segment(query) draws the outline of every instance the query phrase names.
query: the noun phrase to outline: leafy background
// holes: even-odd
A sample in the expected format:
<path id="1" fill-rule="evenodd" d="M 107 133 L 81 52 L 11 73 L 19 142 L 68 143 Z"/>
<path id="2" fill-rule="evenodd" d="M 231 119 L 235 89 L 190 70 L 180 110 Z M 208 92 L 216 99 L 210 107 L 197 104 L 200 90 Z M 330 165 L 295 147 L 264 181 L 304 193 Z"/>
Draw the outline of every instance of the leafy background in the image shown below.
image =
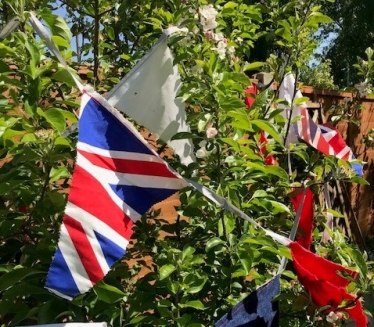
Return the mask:
<path id="1" fill-rule="evenodd" d="M 57 244 L 59 227 L 64 209 L 75 156 L 76 132 L 64 137 L 65 128 L 75 123 L 80 96 L 67 72 L 61 67 L 36 35 L 28 22 L 29 11 L 34 9 L 50 29 L 53 39 L 72 68 L 79 71 L 84 62 L 86 78 L 101 93 L 106 92 L 126 74 L 157 40 L 162 30 L 171 25 L 183 25 L 189 28 L 189 35 L 170 38 L 170 46 L 174 52 L 184 84 L 180 95 L 186 104 L 192 139 L 197 150 L 203 148 L 206 155 L 187 167 L 180 164 L 178 158 L 166 158 L 182 175 L 189 176 L 195 171 L 195 179 L 224 197 L 266 227 L 284 235 L 289 233 L 294 217 L 287 195 L 294 187 L 301 187 L 307 179 L 316 195 L 326 182 L 340 180 L 348 183 L 351 178 L 350 165 L 322 155 L 303 144 L 294 144 L 290 149 L 292 167 L 288 167 L 287 150 L 282 142 L 287 132 L 287 124 L 276 109 L 278 91 L 262 90 L 249 112 L 244 103 L 244 90 L 252 81 L 242 72 L 255 73 L 261 69 L 273 73 L 275 82 L 281 83 L 286 72 L 293 71 L 298 79 L 318 45 L 313 36 L 322 25 L 332 21 L 320 11 L 327 2 L 322 0 L 294 1 L 211 1 L 218 13 L 215 34 L 222 33 L 227 42 L 223 58 L 217 50 L 218 42 L 203 30 L 199 14 L 208 1 L 115 1 L 109 0 L 81 1 L 78 9 L 74 1 L 8 1 L 1 3 L 1 20 L 4 24 L 16 15 L 21 21 L 19 28 L 0 42 L 0 159 L 0 322 L 5 326 L 77 321 L 106 321 L 114 326 L 211 326 L 236 303 L 276 274 L 282 256 L 290 257 L 289 251 L 243 220 L 214 206 L 194 190 L 186 189 L 181 192 L 177 220 L 165 223 L 157 210 L 151 211 L 136 224 L 133 240 L 123 261 L 118 262 L 106 278 L 90 291 L 69 302 L 46 291 L 43 287 L 46 275 Z M 350 290 L 360 296 L 373 291 L 371 264 L 363 253 L 338 230 L 331 231 L 334 243 L 322 244 L 321 239 L 326 211 L 323 203 L 318 203 L 314 236 L 314 248 L 317 253 L 360 272 L 360 278 L 349 286 Z M 329 326 L 325 318 L 328 308 L 317 308 L 297 281 L 290 264 L 282 274 L 281 311 L 281 326 Z M 268 167 L 260 150 L 259 135 L 260 128 L 270 134 L 275 140 L 266 146 L 268 152 L 276 156 L 278 165 Z M 219 131 L 215 138 L 207 138 L 206 129 L 210 124 Z M 67 23 L 54 13 L 60 5 L 66 11 Z M 137 275 L 144 265 L 149 266 L 150 273 L 141 278 Z M 77 43 L 71 48 L 72 37 L 79 36 Z M 368 301 L 365 305 L 369 313 L 372 309 Z M 129 265 L 132 258 L 137 258 L 137 263 Z"/>

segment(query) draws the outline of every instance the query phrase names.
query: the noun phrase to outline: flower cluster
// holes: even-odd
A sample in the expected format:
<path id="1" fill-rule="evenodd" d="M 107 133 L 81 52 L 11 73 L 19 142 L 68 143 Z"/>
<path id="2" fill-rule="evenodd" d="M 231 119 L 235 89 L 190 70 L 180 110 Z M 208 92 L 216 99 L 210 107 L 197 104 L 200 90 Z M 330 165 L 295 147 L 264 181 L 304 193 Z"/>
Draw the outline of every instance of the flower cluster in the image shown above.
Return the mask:
<path id="1" fill-rule="evenodd" d="M 334 313 L 336 312 L 331 311 L 326 317 L 326 321 L 334 325 L 335 326 L 337 321 L 342 319 L 343 317 L 342 313 L 340 312 Z"/>
<path id="2" fill-rule="evenodd" d="M 202 24 L 204 33 L 205 33 L 205 37 L 208 41 L 212 40 L 215 44 L 217 46 L 213 48 L 218 54 L 220 59 L 225 59 L 227 52 L 233 60 L 234 57 L 235 49 L 233 46 L 227 46 L 228 42 L 227 37 L 226 39 L 222 33 L 215 33 L 214 30 L 218 25 L 217 20 L 216 22 L 216 17 L 218 13 L 212 4 L 208 4 L 210 5 L 205 6 L 199 10 L 200 16 L 200 23 Z"/>
<path id="3" fill-rule="evenodd" d="M 364 97 L 368 95 L 371 91 L 368 86 L 368 82 L 366 81 L 362 82 L 357 84 L 355 84 L 355 87 L 358 91 L 360 95 L 360 97 Z"/>
<path id="4" fill-rule="evenodd" d="M 214 153 L 216 149 L 212 143 L 208 143 L 206 140 L 202 140 L 199 144 L 199 148 L 196 152 L 196 157 L 201 159 L 206 157 L 212 153 Z M 206 136 L 209 140 L 210 139 L 214 138 L 218 133 L 218 131 L 215 127 L 214 128 L 212 123 L 208 123 L 206 130 Z"/>
<path id="5" fill-rule="evenodd" d="M 218 25 L 217 20 L 216 22 L 216 17 L 218 13 L 211 3 L 210 4 L 205 6 L 199 10 L 200 16 L 200 21 L 203 27 L 203 31 L 206 32 L 212 30 L 214 30 Z"/>

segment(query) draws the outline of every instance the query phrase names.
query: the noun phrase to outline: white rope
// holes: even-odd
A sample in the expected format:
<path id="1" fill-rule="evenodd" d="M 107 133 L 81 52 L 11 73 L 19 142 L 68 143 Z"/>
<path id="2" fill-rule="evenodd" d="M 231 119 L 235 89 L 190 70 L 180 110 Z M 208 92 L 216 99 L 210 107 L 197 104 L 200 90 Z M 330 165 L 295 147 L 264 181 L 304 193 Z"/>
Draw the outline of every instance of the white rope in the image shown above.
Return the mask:
<path id="1" fill-rule="evenodd" d="M 292 241 L 295 239 L 300 220 L 301 215 L 305 200 L 307 191 L 307 189 L 306 188 L 303 192 L 302 198 L 296 214 L 296 216 L 291 230 L 289 238 L 291 242 Z M 281 263 L 278 269 L 277 275 L 283 272 L 284 271 L 287 264 L 288 260 L 286 257 L 282 257 Z"/>
<path id="2" fill-rule="evenodd" d="M 218 195 L 204 186 L 191 180 L 185 179 L 187 183 L 188 183 L 194 188 L 198 191 L 217 205 L 222 208 L 234 214 L 247 221 L 256 227 L 262 229 L 265 233 L 267 235 L 271 237 L 276 241 L 281 244 L 285 246 L 290 246 L 291 240 L 281 235 L 274 232 L 263 227 L 252 218 L 251 218 L 242 211 L 223 198 Z"/>
<path id="3" fill-rule="evenodd" d="M 78 77 L 75 72 L 73 72 L 62 55 L 57 47 L 52 40 L 50 35 L 46 28 L 44 26 L 40 21 L 34 14 L 35 13 L 30 12 L 30 22 L 34 29 L 37 34 L 48 48 L 56 57 L 62 66 L 66 69 L 73 79 L 77 86 L 80 91 L 84 90 L 83 89 L 83 85 Z"/>

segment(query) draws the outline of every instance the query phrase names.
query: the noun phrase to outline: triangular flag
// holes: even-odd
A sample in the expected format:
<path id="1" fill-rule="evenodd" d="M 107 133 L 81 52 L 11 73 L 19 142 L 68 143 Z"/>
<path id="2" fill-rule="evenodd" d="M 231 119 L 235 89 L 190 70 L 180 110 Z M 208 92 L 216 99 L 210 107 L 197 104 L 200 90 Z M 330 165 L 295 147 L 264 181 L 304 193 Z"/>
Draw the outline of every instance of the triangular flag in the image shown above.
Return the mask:
<path id="1" fill-rule="evenodd" d="M 255 98 L 257 94 L 258 90 L 258 88 L 256 84 L 253 84 L 249 86 L 245 89 L 245 103 L 248 108 L 251 108 L 254 102 L 255 102 Z"/>
<path id="2" fill-rule="evenodd" d="M 291 112 L 292 100 L 302 99 L 302 94 L 297 88 L 295 93 L 295 77 L 290 73 L 285 76 L 279 90 L 279 98 L 287 101 L 289 106 L 279 105 L 280 108 L 284 108 L 282 114 L 288 121 L 300 115 L 300 119 L 297 122 L 290 125 L 290 128 L 287 142 L 297 143 L 297 137 L 298 137 L 319 151 L 326 155 L 332 155 L 339 159 L 348 160 L 354 159 L 351 149 L 347 146 L 342 138 L 339 139 L 336 134 L 334 134 L 335 138 L 330 138 L 331 134 L 325 136 L 327 127 L 324 127 L 313 122 L 313 121 L 310 117 L 305 103 L 294 106 Z"/>
<path id="3" fill-rule="evenodd" d="M 350 147 L 346 143 L 339 132 L 334 127 L 327 123 L 319 126 L 322 132 L 322 135 L 329 144 L 333 147 L 337 157 L 343 159 L 350 160 L 354 160 L 356 159 Z M 352 168 L 355 172 L 357 176 L 363 176 L 363 165 L 356 163 L 352 163 Z"/>
<path id="4" fill-rule="evenodd" d="M 63 297 L 70 299 L 77 295 L 87 291 L 107 274 L 113 264 L 125 254 L 127 245 L 132 233 L 132 226 L 151 206 L 167 198 L 182 188 L 188 185 L 183 178 L 171 171 L 169 167 L 150 147 L 132 125 L 100 95 L 92 91 L 82 94 L 77 149 L 77 157 L 67 204 L 60 233 L 58 247 L 47 277 L 46 288 Z"/>
<path id="5" fill-rule="evenodd" d="M 264 156 L 266 166 L 267 165 L 273 165 L 275 164 L 275 160 L 273 156 L 268 154 L 266 149 L 266 145 L 268 142 L 268 140 L 263 130 L 260 130 L 260 136 L 259 143 L 260 150 L 263 156 Z M 258 90 L 258 88 L 256 84 L 251 84 L 253 85 L 249 86 L 245 89 L 245 103 L 248 109 L 250 109 L 254 103 Z"/>
<path id="6" fill-rule="evenodd" d="M 254 327 L 252 326 L 261 327 L 277 327 L 279 324 L 279 302 L 272 299 L 280 293 L 280 278 L 277 274 L 272 280 L 258 288 L 257 290 L 253 292 L 247 297 L 236 305 L 215 324 L 215 327 Z"/>
<path id="7" fill-rule="evenodd" d="M 266 149 L 266 145 L 268 142 L 268 140 L 263 130 L 260 130 L 260 136 L 259 140 L 260 144 L 260 150 L 263 155 L 264 155 L 265 159 L 265 164 L 268 165 L 275 165 L 275 160 L 273 156 L 268 154 L 268 152 Z"/>
<path id="8" fill-rule="evenodd" d="M 354 271 L 320 257 L 306 249 L 297 242 L 293 242 L 288 246 L 290 247 L 294 265 L 297 276 L 300 282 L 305 288 L 310 295 L 314 303 L 320 307 L 327 306 L 331 306 L 330 310 L 335 312 L 340 311 L 350 314 L 350 318 L 357 322 L 357 327 L 367 327 L 367 318 L 363 312 L 361 302 L 353 295 L 348 293 L 346 289 L 350 281 L 342 276 L 341 273 L 345 273 L 352 278 L 356 278 L 358 273 Z M 349 308 L 339 308 L 343 300 L 352 302 Z"/>
<path id="9" fill-rule="evenodd" d="M 174 58 L 167 44 L 167 36 L 169 32 L 165 32 L 156 44 L 120 82 L 107 94 L 106 98 L 110 104 L 130 117 L 140 124 L 147 128 L 161 139 L 169 144 L 175 151 L 179 155 L 181 162 L 187 165 L 195 160 L 193 152 L 193 145 L 191 141 L 186 139 L 170 141 L 177 132 L 191 132 L 186 120 L 185 104 L 177 96 L 182 85 L 177 66 L 173 65 Z"/>
<path id="10" fill-rule="evenodd" d="M 313 204 L 314 194 L 309 188 L 297 193 L 293 193 L 291 196 L 291 201 L 294 207 L 295 212 L 301 210 L 299 222 L 298 227 L 297 242 L 307 249 L 309 249 L 312 242 L 313 217 L 314 215 L 313 208 Z"/>

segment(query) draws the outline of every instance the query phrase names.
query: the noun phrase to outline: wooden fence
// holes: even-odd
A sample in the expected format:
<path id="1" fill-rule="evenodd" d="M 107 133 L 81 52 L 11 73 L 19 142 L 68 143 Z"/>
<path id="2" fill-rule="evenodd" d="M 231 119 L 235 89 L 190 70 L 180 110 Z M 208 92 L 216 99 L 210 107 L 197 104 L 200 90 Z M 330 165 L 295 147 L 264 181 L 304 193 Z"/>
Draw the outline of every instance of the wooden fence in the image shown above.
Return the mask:
<path id="1" fill-rule="evenodd" d="M 364 138 L 374 126 L 374 97 L 366 97 L 361 99 L 362 106 L 362 110 L 350 112 L 348 116 L 348 121 L 340 122 L 337 126 L 347 143 L 351 148 L 357 158 L 366 162 L 364 166 L 364 177 L 371 185 L 348 184 L 340 183 L 340 198 L 341 206 L 345 208 L 345 213 L 348 217 L 349 226 L 347 226 L 352 236 L 359 245 L 364 248 L 366 243 L 370 247 L 371 240 L 374 236 L 374 174 L 373 170 L 374 162 L 374 149 L 366 146 L 363 142 Z M 320 104 L 326 120 L 331 114 L 330 109 L 334 106 L 343 104 L 349 99 L 353 98 L 354 94 L 346 92 L 331 91 L 305 86 L 301 90 L 304 96 L 309 97 L 312 102 Z M 359 125 L 354 124 L 351 120 L 356 119 L 359 121 Z"/>

